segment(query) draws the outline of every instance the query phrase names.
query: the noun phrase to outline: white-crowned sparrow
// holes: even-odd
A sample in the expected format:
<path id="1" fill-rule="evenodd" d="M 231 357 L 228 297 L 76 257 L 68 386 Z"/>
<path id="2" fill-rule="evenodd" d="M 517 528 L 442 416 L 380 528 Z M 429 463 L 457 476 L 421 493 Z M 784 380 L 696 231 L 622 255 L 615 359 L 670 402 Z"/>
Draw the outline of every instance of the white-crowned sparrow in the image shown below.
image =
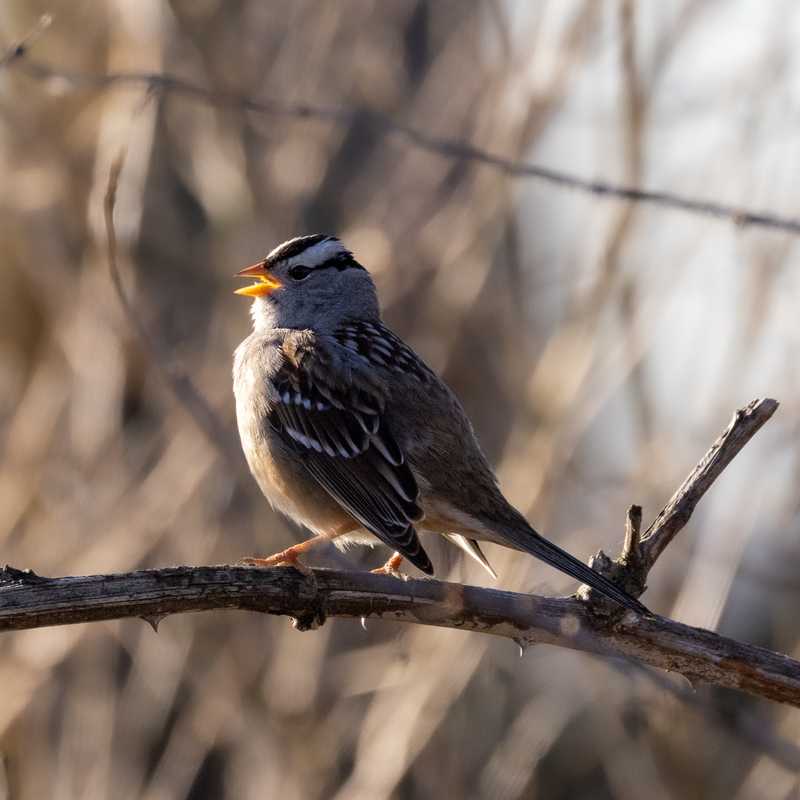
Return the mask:
<path id="1" fill-rule="evenodd" d="M 376 544 L 375 537 L 397 552 L 384 569 L 395 571 L 403 557 L 429 575 L 434 569 L 418 538 L 416 527 L 447 537 L 493 572 L 477 544 L 480 539 L 528 552 L 640 614 L 647 610 L 614 583 L 539 535 L 504 498 L 458 399 L 415 353 L 382 323 L 375 287 L 370 275 L 336 237 L 323 235 L 294 238 L 273 250 L 264 260 L 237 273 L 258 280 L 236 292 L 254 299 L 251 311 L 255 330 L 236 349 L 233 370 L 238 426 L 248 465 L 271 505 L 317 535 L 269 558 L 245 560 L 262 566 L 297 562 L 297 556 L 321 539 Z"/>

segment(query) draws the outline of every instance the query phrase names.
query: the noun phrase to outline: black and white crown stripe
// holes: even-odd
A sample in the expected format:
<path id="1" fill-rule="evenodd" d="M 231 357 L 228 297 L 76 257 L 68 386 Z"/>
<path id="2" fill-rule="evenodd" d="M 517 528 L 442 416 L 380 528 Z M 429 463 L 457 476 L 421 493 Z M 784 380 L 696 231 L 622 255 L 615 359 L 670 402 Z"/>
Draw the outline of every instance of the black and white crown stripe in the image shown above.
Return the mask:
<path id="1" fill-rule="evenodd" d="M 265 259 L 265 266 L 269 269 L 280 263 L 284 263 L 290 266 L 304 266 L 315 271 L 334 268 L 340 271 L 350 268 L 365 269 L 354 258 L 351 252 L 334 236 L 319 234 L 298 237 L 282 244 L 273 250 Z"/>

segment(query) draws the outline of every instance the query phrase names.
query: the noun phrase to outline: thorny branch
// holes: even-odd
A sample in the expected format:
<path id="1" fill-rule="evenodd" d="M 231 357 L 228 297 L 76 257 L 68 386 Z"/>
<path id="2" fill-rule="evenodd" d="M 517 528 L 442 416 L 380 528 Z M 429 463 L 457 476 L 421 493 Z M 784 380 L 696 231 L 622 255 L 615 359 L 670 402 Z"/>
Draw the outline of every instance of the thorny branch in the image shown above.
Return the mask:
<path id="1" fill-rule="evenodd" d="M 232 608 L 292 616 L 300 629 L 314 628 L 330 617 L 371 617 L 480 632 L 510 638 L 522 646 L 544 643 L 610 656 L 623 657 L 721 686 L 740 689 L 769 699 L 800 706 L 800 663 L 786 656 L 660 617 L 638 618 L 630 614 L 614 625 L 599 624 L 590 607 L 574 598 L 548 598 L 430 580 L 400 580 L 389 576 L 315 569 L 312 578 L 286 567 L 266 569 L 237 567 L 178 567 L 121 574 L 47 579 L 7 568 L 0 584 L 0 631 L 142 616 L 154 625 L 164 616 L 182 612 Z"/>
<path id="2" fill-rule="evenodd" d="M 800 233 L 800 220 L 737 206 L 694 198 L 667 191 L 651 190 L 617 184 L 609 181 L 586 178 L 536 164 L 519 161 L 489 152 L 461 139 L 438 136 L 408 124 L 379 111 L 345 106 L 327 106 L 310 103 L 294 103 L 274 98 L 255 100 L 235 93 L 211 90 L 172 75 L 147 72 L 114 72 L 100 75 L 77 72 L 28 58 L 28 43 L 18 43 L 7 49 L 0 59 L 0 67 L 14 67 L 34 79 L 42 81 L 57 79 L 77 89 L 105 90 L 115 87 L 142 87 L 152 94 L 176 94 L 215 106 L 262 115 L 300 118 L 321 121 L 346 126 L 367 115 L 376 128 L 401 138 L 416 147 L 443 157 L 482 164 L 514 178 L 539 180 L 554 185 L 591 194 L 679 210 L 687 213 L 726 220 L 742 227 L 752 226 L 796 234 Z"/>
<path id="3" fill-rule="evenodd" d="M 290 568 L 261 569 L 226 567 L 179 567 L 122 574 L 81 577 L 45 578 L 7 567 L 0 577 L 0 631 L 140 616 L 155 626 L 162 617 L 179 612 L 232 608 L 291 616 L 300 630 L 314 628 L 330 617 L 377 617 L 403 622 L 454 628 L 511 638 L 522 646 L 545 643 L 608 656 L 621 657 L 645 665 L 681 673 L 689 679 L 742 690 L 755 695 L 800 707 L 800 663 L 790 657 L 657 616 L 639 618 L 627 612 L 620 620 L 596 613 L 595 604 L 576 598 L 548 598 L 430 580 L 401 580 L 388 576 L 317 569 L 308 577 Z M 775 400 L 756 400 L 736 414 L 731 424 L 698 464 L 637 546 L 639 523 L 636 506 L 629 511 L 625 553 L 629 556 L 613 563 L 643 584 L 652 562 L 688 520 L 697 501 L 735 455 L 778 407 Z"/>

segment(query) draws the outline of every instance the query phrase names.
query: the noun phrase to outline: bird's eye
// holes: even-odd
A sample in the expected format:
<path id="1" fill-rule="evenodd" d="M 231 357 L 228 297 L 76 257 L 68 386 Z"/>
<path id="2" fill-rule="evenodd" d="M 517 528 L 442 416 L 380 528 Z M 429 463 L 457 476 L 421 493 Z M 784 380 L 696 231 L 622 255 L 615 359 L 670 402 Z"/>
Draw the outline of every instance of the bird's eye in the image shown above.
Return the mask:
<path id="1" fill-rule="evenodd" d="M 290 268 L 288 275 L 294 280 L 301 281 L 307 278 L 312 273 L 312 269 L 303 265 L 296 265 Z"/>

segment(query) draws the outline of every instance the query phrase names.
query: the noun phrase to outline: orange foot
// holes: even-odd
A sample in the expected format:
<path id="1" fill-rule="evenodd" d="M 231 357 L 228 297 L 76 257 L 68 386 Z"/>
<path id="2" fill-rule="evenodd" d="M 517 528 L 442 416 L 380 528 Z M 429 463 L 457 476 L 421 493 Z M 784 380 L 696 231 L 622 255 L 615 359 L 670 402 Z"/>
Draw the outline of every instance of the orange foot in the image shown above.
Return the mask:
<path id="1" fill-rule="evenodd" d="M 314 571 L 299 560 L 299 556 L 308 548 L 305 542 L 299 544 L 286 549 L 269 557 L 248 557 L 240 559 L 239 563 L 243 565 L 254 566 L 265 568 L 285 565 L 293 567 L 306 576 L 312 576 Z"/>
<path id="2" fill-rule="evenodd" d="M 404 579 L 407 577 L 398 570 L 403 560 L 403 556 L 399 553 L 396 552 L 384 565 L 370 571 L 374 574 L 379 574 L 390 575 L 397 578 Z"/>

